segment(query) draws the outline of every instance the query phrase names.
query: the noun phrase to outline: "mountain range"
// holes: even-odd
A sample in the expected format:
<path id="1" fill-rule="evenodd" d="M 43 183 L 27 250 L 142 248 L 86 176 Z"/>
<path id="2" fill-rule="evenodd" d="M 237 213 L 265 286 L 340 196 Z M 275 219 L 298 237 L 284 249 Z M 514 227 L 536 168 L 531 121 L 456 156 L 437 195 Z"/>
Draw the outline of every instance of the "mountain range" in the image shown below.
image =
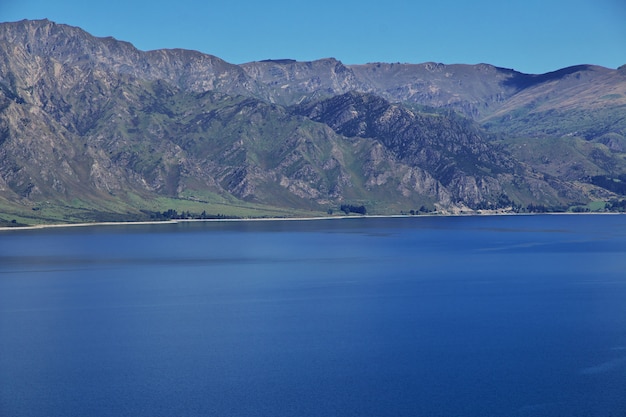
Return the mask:
<path id="1" fill-rule="evenodd" d="M 308 62 L 280 59 L 234 65 L 214 56 L 182 49 L 140 51 L 127 42 L 93 36 L 79 28 L 43 20 L 0 23 L 0 224 L 156 219 L 164 216 L 213 217 L 314 216 L 343 211 L 376 214 L 518 211 L 605 210 L 623 207 L 626 177 L 626 66 L 614 69 L 584 64 L 537 76 L 485 64 L 467 65 L 376 63 L 348 66 L 333 58 Z"/>

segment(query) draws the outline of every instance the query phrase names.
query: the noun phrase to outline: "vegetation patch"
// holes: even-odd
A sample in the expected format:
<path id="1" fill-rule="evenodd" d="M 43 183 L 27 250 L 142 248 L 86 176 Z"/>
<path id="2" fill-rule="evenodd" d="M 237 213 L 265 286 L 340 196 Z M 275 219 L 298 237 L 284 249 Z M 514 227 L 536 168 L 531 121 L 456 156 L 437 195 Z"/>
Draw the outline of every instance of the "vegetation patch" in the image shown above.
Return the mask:
<path id="1" fill-rule="evenodd" d="M 344 212 L 347 215 L 351 213 L 354 213 L 364 215 L 368 212 L 367 211 L 364 205 L 362 205 L 358 206 L 349 204 L 343 204 L 340 206 L 340 210 Z"/>
<path id="2" fill-rule="evenodd" d="M 593 176 L 591 179 L 591 183 L 620 195 L 626 195 L 626 174 L 621 174 L 615 177 L 612 177 L 604 175 Z"/>

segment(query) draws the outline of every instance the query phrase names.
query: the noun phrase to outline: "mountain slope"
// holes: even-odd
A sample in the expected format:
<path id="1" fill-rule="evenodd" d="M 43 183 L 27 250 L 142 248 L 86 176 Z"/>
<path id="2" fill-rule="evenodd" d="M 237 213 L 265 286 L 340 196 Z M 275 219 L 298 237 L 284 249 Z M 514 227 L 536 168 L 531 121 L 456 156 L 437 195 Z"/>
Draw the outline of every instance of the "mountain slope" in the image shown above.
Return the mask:
<path id="1" fill-rule="evenodd" d="M 454 201 L 468 205 L 473 208 L 488 207 L 497 207 L 502 198 L 508 202 L 510 193 L 517 201 L 526 200 L 528 195 L 533 195 L 534 174 L 500 149 L 485 140 L 478 127 L 469 121 L 452 114 L 427 114 L 414 112 L 402 106 L 392 104 L 377 96 L 352 92 L 316 103 L 303 105 L 295 108 L 296 112 L 328 125 L 338 133 L 352 137 L 375 138 L 400 161 L 414 167 L 418 167 L 430 173 L 448 192 Z M 563 197 L 576 194 L 568 185 L 558 184 L 558 190 L 545 184 L 541 192 L 532 197 L 554 204 L 559 201 L 559 194 Z"/>
<path id="2" fill-rule="evenodd" d="M 352 91 L 366 91 L 371 89 L 368 85 L 359 80 L 350 68 L 333 58 L 328 58 L 310 62 L 300 62 L 292 60 L 268 60 L 240 65 L 250 77 L 270 87 L 269 97 L 272 102 L 284 105 L 288 105 L 330 97 Z"/>
<path id="3" fill-rule="evenodd" d="M 596 66 L 585 65 L 569 68 L 539 76 L 526 76 L 511 81 L 524 88 L 500 106 L 498 110 L 481 120 L 484 126 L 491 130 L 517 136 L 545 137 L 576 136 L 607 144 L 612 148 L 624 152 L 626 148 L 626 66 L 616 71 Z"/>
<path id="4" fill-rule="evenodd" d="M 485 65 L 467 66 L 376 64 L 349 67 L 332 58 L 304 64 L 289 60 L 233 65 L 212 56 L 186 50 L 139 51 L 130 44 L 110 38 L 96 38 L 77 28 L 42 20 L 0 24 L 0 210 L 22 219 L 35 218 L 68 221 L 102 219 L 137 219 L 168 209 L 239 215 L 287 215 L 294 212 L 320 214 L 345 204 L 364 205 L 370 213 L 396 213 L 422 207 L 445 211 L 542 205 L 554 207 L 597 199 L 608 199 L 614 194 L 593 184 L 590 175 L 617 177 L 623 169 L 618 150 L 621 133 L 603 127 L 601 139 L 591 147 L 576 145 L 582 170 L 565 173 L 516 148 L 526 133 L 510 122 L 523 106 L 542 115 L 557 111 L 580 111 L 579 100 L 593 117 L 606 113 L 619 117 L 622 89 L 595 102 L 592 95 L 607 92 L 610 85 L 621 82 L 622 73 L 595 67 L 583 67 L 541 76 L 530 76 Z M 477 123 L 454 112 L 468 114 L 498 134 L 496 142 Z M 551 150 L 551 158 L 558 159 L 558 147 Z M 539 151 L 543 143 L 527 142 Z"/>
<path id="5" fill-rule="evenodd" d="M 474 119 L 478 119 L 490 113 L 502 103 L 519 91 L 518 87 L 508 82 L 521 74 L 514 71 L 495 67 L 487 64 L 471 65 L 458 64 L 446 65 L 440 63 L 404 64 L 371 63 L 371 64 L 350 66 L 357 76 L 373 87 L 369 90 L 393 102 L 413 103 L 435 107 L 443 107 L 452 109 Z"/>
<path id="6" fill-rule="evenodd" d="M 256 82 L 247 76 L 244 70 L 236 65 L 230 64 L 217 57 L 194 51 L 179 49 L 167 49 L 144 52 L 137 49 L 129 43 L 110 38 L 96 38 L 79 28 L 55 23 L 47 20 L 25 21 L 1 24 L 0 39 L 11 62 L 38 57 L 45 57 L 53 60 L 60 65 L 76 67 L 83 71 L 94 70 L 104 70 L 148 81 L 162 80 L 186 90 L 197 92 L 216 91 L 227 93 L 263 97 L 265 86 Z M 4 57 L 5 65 L 9 64 Z"/>

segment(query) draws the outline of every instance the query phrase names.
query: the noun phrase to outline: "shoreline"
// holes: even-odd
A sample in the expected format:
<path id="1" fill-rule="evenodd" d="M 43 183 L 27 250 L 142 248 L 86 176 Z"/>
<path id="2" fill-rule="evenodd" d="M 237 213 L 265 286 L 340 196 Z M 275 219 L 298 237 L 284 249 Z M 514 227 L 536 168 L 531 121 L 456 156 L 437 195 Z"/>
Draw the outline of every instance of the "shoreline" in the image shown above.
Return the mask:
<path id="1" fill-rule="evenodd" d="M 132 226 L 139 225 L 157 225 L 187 223 L 198 222 L 249 222 L 272 221 L 307 221 L 320 220 L 378 218 L 415 217 L 419 217 L 414 215 L 368 215 L 364 216 L 331 216 L 309 217 L 274 217 L 211 219 L 182 219 L 137 221 L 97 222 L 73 223 L 41 224 L 29 226 L 0 227 L 0 232 L 5 231 L 18 230 L 22 231 L 27 230 L 39 230 L 53 228 L 66 228 L 79 227 L 102 226 L 117 226 L 128 225 Z M 442 216 L 447 215 L 437 215 L 431 217 Z"/>
<path id="2" fill-rule="evenodd" d="M 426 218 L 449 217 L 478 217 L 501 216 L 524 216 L 547 215 L 618 215 L 626 213 L 616 212 L 588 212 L 578 213 L 570 212 L 536 213 L 495 213 L 452 213 L 413 215 L 407 214 L 388 215 L 334 216 L 306 217 L 278 217 L 256 218 L 210 219 L 182 219 L 138 221 L 96 222 L 74 223 L 42 224 L 28 226 L 0 227 L 0 232 L 11 231 L 22 231 L 61 228 L 85 227 L 100 226 L 115 226 L 160 225 L 199 222 L 250 222 L 273 221 L 303 221 L 326 220 L 364 219 L 371 218 Z"/>

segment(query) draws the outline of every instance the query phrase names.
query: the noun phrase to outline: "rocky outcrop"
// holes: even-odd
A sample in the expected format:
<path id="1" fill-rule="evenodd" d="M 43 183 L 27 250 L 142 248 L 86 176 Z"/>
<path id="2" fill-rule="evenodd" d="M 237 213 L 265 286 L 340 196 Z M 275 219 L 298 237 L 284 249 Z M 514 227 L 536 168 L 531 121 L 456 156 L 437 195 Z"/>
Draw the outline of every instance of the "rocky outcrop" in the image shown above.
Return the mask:
<path id="1" fill-rule="evenodd" d="M 296 104 L 334 96 L 351 91 L 365 91 L 371 88 L 356 77 L 352 69 L 334 58 L 328 58 L 310 62 L 300 62 L 293 60 L 268 60 L 240 65 L 250 77 L 270 87 L 269 97 L 272 102 L 284 105 Z"/>

